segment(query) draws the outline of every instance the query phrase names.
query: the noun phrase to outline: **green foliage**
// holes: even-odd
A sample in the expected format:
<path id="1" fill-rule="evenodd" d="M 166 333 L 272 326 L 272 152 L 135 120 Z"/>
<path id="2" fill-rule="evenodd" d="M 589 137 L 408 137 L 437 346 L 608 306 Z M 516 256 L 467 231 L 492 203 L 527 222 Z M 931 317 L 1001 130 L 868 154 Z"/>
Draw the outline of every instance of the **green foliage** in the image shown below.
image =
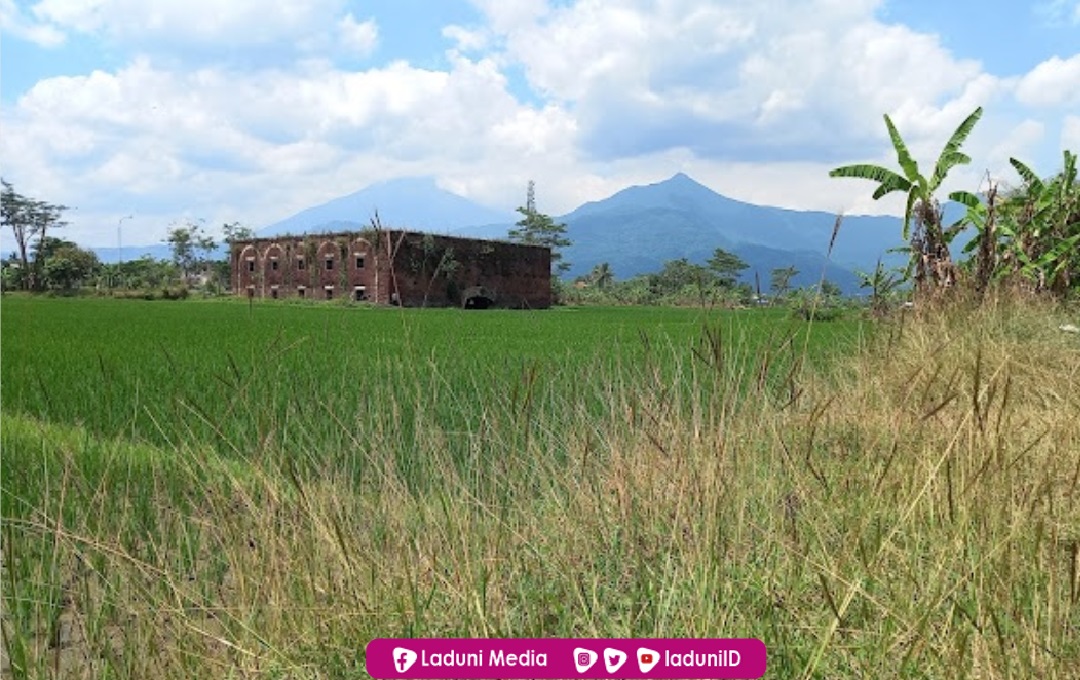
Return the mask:
<path id="1" fill-rule="evenodd" d="M 955 281 L 955 273 L 948 246 L 957 231 L 946 231 L 943 226 L 941 208 L 934 195 L 952 168 L 970 162 L 970 158 L 959 150 L 982 115 L 981 106 L 973 112 L 959 125 L 943 148 L 934 167 L 933 175 L 928 178 L 922 174 L 899 132 L 888 115 L 883 116 L 902 173 L 875 165 L 859 164 L 839 167 L 830 172 L 830 177 L 859 178 L 877 182 L 878 186 L 872 196 L 875 200 L 896 191 L 907 193 L 902 235 L 904 239 L 910 241 L 910 255 L 916 288 L 931 284 L 939 288 L 951 287 Z"/>
<path id="2" fill-rule="evenodd" d="M 225 242 L 231 244 L 235 242 L 252 240 L 255 236 L 255 232 L 250 228 L 243 226 L 238 222 L 224 223 L 222 229 L 223 238 Z"/>
<path id="3" fill-rule="evenodd" d="M 742 271 L 747 269 L 749 265 L 735 254 L 727 252 L 721 248 L 717 248 L 707 264 L 710 270 L 715 274 L 717 284 L 723 287 L 730 288 L 735 286 Z"/>
<path id="4" fill-rule="evenodd" d="M 561 249 L 571 245 L 571 241 L 566 237 L 566 225 L 561 223 L 555 223 L 551 217 L 536 210 L 534 194 L 534 182 L 529 182 L 526 205 L 516 208 L 523 218 L 516 223 L 516 228 L 510 230 L 508 236 L 513 241 L 526 244 L 546 246 L 551 249 L 551 263 L 556 272 L 563 273 L 570 269 L 570 264 L 562 260 Z"/>
<path id="5" fill-rule="evenodd" d="M 898 291 L 904 282 L 903 271 L 887 270 L 879 257 L 874 271 L 869 273 L 860 271 L 856 272 L 860 279 L 860 287 L 870 290 L 870 301 L 871 311 L 876 314 L 881 315 L 888 311 L 890 306 L 895 300 Z"/>
<path id="6" fill-rule="evenodd" d="M 43 277 L 43 269 L 45 265 L 44 252 L 40 244 L 47 242 L 49 230 L 63 226 L 67 223 L 62 218 L 68 206 L 53 204 L 24 196 L 15 191 L 12 184 L 1 179 L 3 189 L 0 193 L 0 214 L 3 226 L 11 228 L 16 245 L 16 255 L 22 271 L 19 275 L 9 275 L 4 278 L 11 282 L 17 282 L 26 290 L 40 290 L 46 286 Z M 33 260 L 29 259 L 31 251 L 35 253 Z"/>
<path id="7" fill-rule="evenodd" d="M 172 258 L 178 269 L 184 283 L 188 282 L 195 272 L 199 269 L 208 261 L 209 254 L 217 247 L 213 237 L 205 233 L 200 225 L 188 221 L 185 225 L 171 227 L 167 233 L 166 241 L 172 249 Z"/>
<path id="8" fill-rule="evenodd" d="M 875 200 L 894 191 L 908 192 L 902 236 L 910 240 L 907 276 L 913 274 L 917 292 L 931 283 L 939 290 L 953 286 L 959 269 L 953 265 L 948 245 L 965 227 L 976 233 L 963 250 L 968 259 L 961 262 L 960 269 L 970 277 L 970 287 L 980 299 L 992 285 L 1004 282 L 1035 293 L 1047 292 L 1064 299 L 1080 284 L 1080 183 L 1078 179 L 1076 154 L 1066 149 L 1062 171 L 1050 180 L 1043 180 L 1028 166 L 1014 157 L 1009 160 L 1025 184 L 1021 190 L 1002 195 L 996 182 L 991 181 L 983 196 L 966 191 L 953 191 L 948 198 L 966 207 L 964 218 L 947 228 L 942 223 L 941 209 L 934 194 L 952 168 L 972 160 L 959 150 L 981 116 L 983 110 L 979 107 L 960 124 L 943 148 L 930 178 L 923 176 L 891 119 L 886 114 L 885 121 L 902 173 L 871 165 L 851 165 L 833 169 L 831 176 L 869 179 L 878 183 Z M 874 289 L 872 307 L 881 312 L 887 295 L 900 283 L 895 277 L 885 278 L 879 263 L 876 273 L 864 276 L 864 286 Z"/>
<path id="9" fill-rule="evenodd" d="M 101 265 L 95 253 L 80 248 L 72 242 L 66 241 L 61 241 L 49 249 L 49 254 L 44 257 L 43 280 L 46 287 L 66 291 L 74 290 L 92 279 L 101 270 Z"/>
<path id="10" fill-rule="evenodd" d="M 609 289 L 615 279 L 614 274 L 609 263 L 605 262 L 596 265 L 587 277 L 587 282 L 598 287 L 599 289 L 604 290 Z"/>
<path id="11" fill-rule="evenodd" d="M 458 301 L 460 292 L 457 282 L 452 279 L 454 273 L 460 269 L 461 264 L 455 257 L 453 247 L 439 248 L 433 235 L 425 233 L 422 238 L 421 249 L 421 261 L 415 263 L 415 272 L 428 279 L 421 307 L 426 307 L 428 299 L 437 279 L 441 276 L 445 282 L 448 299 Z"/>
<path id="12" fill-rule="evenodd" d="M 401 401 L 420 388 L 438 395 L 441 385 L 500 385 L 521 367 L 516 358 L 527 355 L 554 367 L 567 360 L 567 388 L 572 384 L 574 366 L 601 356 L 614 344 L 635 344 L 641 331 L 665 327 L 664 340 L 685 347 L 695 335 L 699 309 L 581 309 L 571 313 L 492 310 L 484 314 L 468 314 L 455 309 L 406 309 L 338 308 L 321 305 L 249 304 L 245 301 L 193 302 L 176 305 L 136 305 L 106 298 L 41 300 L 6 299 L 2 327 L 4 408 L 72 423 L 81 422 L 101 433 L 125 432 L 160 444 L 178 439 L 207 442 L 227 451 L 258 431 L 262 417 L 246 420 L 232 405 L 239 388 L 254 379 L 274 418 L 287 418 L 294 407 L 306 412 L 313 405 L 297 401 L 299 395 L 317 395 L 330 409 L 356 403 L 355 380 L 362 375 L 365 384 L 391 384 L 402 391 L 386 396 Z M 429 415 L 446 423 L 479 422 L 481 404 L 455 399 L 433 405 Z M 781 316 L 767 314 L 745 321 L 755 338 L 788 329 Z M 436 361 L 440 371 L 424 378 L 425 383 L 402 382 L 400 373 L 412 361 Z M 202 424 L 188 408 L 229 420 Z M 404 318 L 411 324 L 410 346 L 402 347 L 401 325 Z M 220 441 L 216 427 L 236 428 L 235 438 Z M 401 366 L 385 364 L 388 356 L 404 362 Z M 483 351 L 463 351 L 463 341 Z M 184 295 L 177 287 L 169 291 L 170 298 Z M 163 285 L 152 291 L 161 298 Z M 263 376 L 263 366 L 274 368 Z M 304 446 L 300 439 L 289 446 Z"/>
<path id="13" fill-rule="evenodd" d="M 714 257 L 712 264 L 721 267 L 699 265 L 682 258 L 664 262 L 659 272 L 641 275 L 622 281 L 616 280 L 608 262 L 599 264 L 587 275 L 576 280 L 573 286 L 562 290 L 562 299 L 568 304 L 621 305 L 725 306 L 730 307 L 752 303 L 753 291 L 748 285 L 738 283 L 731 277 L 741 268 L 737 257 L 730 256 L 721 249 L 716 249 L 721 258 Z"/>
<path id="14" fill-rule="evenodd" d="M 1040 181 L 1028 167 L 1016 159 L 1009 159 L 1025 182 L 1025 189 L 1006 200 L 999 228 L 1002 235 L 1001 258 L 1011 270 L 1031 282 L 1036 292 L 1047 290 L 1061 296 L 1080 283 L 1080 182 L 1078 174 L 1076 153 L 1065 150 L 1062 170 L 1048 182 Z"/>
<path id="15" fill-rule="evenodd" d="M 795 267 L 791 266 L 784 268 L 776 268 L 771 271 L 770 280 L 770 290 L 775 298 L 783 298 L 790 289 L 791 280 L 799 273 Z"/>

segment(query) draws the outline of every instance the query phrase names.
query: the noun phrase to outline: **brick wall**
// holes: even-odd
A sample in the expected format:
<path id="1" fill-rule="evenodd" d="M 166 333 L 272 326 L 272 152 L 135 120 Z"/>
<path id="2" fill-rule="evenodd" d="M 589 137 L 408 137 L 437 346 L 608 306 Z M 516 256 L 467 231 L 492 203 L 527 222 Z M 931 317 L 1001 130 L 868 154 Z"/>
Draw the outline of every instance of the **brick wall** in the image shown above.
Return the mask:
<path id="1" fill-rule="evenodd" d="M 388 304 L 399 302 L 406 306 L 462 306 L 471 301 L 502 307 L 546 308 L 551 305 L 549 248 L 505 242 L 469 239 L 394 230 L 381 232 L 382 242 L 376 245 L 374 231 L 259 239 L 234 243 L 231 252 L 233 289 L 236 295 L 272 298 L 304 297 L 316 299 L 353 298 Z"/>

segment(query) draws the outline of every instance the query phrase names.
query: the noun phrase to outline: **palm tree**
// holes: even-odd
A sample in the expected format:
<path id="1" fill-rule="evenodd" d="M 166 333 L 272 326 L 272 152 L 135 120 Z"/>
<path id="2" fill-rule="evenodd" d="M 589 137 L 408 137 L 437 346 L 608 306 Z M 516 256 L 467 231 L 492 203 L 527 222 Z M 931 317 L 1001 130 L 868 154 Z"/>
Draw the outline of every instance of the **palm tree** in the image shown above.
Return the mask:
<path id="1" fill-rule="evenodd" d="M 880 183 L 872 196 L 875 200 L 895 191 L 907 192 L 907 197 L 902 235 L 910 244 L 910 253 L 916 289 L 923 290 L 930 281 L 939 289 L 951 286 L 955 281 L 955 267 L 948 249 L 949 243 L 958 230 L 946 230 L 942 223 L 942 209 L 934 195 L 950 170 L 955 166 L 969 163 L 971 159 L 959 150 L 981 116 L 983 108 L 979 107 L 964 120 L 954 132 L 940 153 L 932 176 L 928 178 L 919 172 L 919 167 L 887 113 L 884 118 L 902 173 L 871 164 L 858 164 L 839 167 L 830 172 L 830 177 L 851 177 L 871 180 Z"/>
<path id="2" fill-rule="evenodd" d="M 594 266 L 592 271 L 589 276 L 590 281 L 600 289 L 603 290 L 610 286 L 614 279 L 614 275 L 609 263 L 604 262 Z"/>

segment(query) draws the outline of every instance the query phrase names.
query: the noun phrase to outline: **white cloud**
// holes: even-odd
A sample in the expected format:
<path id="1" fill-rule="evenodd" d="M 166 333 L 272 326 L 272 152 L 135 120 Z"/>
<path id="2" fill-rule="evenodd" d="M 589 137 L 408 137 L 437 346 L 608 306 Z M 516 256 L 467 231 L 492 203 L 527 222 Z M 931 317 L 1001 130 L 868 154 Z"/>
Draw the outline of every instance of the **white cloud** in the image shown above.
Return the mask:
<path id="1" fill-rule="evenodd" d="M 1070 58 L 1064 60 L 1056 56 L 1039 64 L 1020 79 L 1015 92 L 1019 101 L 1029 106 L 1038 107 L 1069 106 L 1080 105 L 1080 52 Z"/>
<path id="2" fill-rule="evenodd" d="M 485 29 L 470 29 L 456 25 L 451 25 L 443 28 L 442 35 L 447 38 L 454 41 L 457 50 L 468 52 L 482 50 L 488 48 L 491 40 L 490 32 Z"/>
<path id="3" fill-rule="evenodd" d="M 378 41 L 378 28 L 374 19 L 369 19 L 363 22 L 358 22 L 350 12 L 339 21 L 337 26 L 341 43 L 347 50 L 362 56 L 367 56 L 374 50 Z"/>
<path id="4" fill-rule="evenodd" d="M 981 159 L 990 167 L 994 169 L 991 175 L 1007 171 L 1010 166 L 1008 160 L 1012 157 L 1023 159 L 1031 157 L 1035 148 L 1044 137 L 1045 133 L 1045 124 L 1032 119 L 1027 119 L 1016 125 L 999 139 Z"/>
<path id="5" fill-rule="evenodd" d="M 1069 150 L 1075 153 L 1080 153 L 1080 116 L 1076 115 L 1070 115 L 1065 118 L 1061 135 L 1061 145 L 1063 149 Z"/>
<path id="6" fill-rule="evenodd" d="M 1076 25 L 1080 24 L 1080 0 L 1049 0 L 1035 5 L 1035 12 L 1042 17 L 1044 21 L 1051 25 L 1058 25 L 1069 24 Z"/>
<path id="7" fill-rule="evenodd" d="M 343 0 L 229 0 L 225 3 L 218 0 L 42 0 L 32 7 L 35 16 L 65 30 L 159 44 L 192 43 L 242 45 L 263 44 L 304 34 L 337 14 Z"/>
<path id="8" fill-rule="evenodd" d="M 141 235 L 154 241 L 178 213 L 204 216 L 213 225 L 233 218 L 259 227 L 308 206 L 393 176 L 433 174 L 456 183 L 477 200 L 502 202 L 529 179 L 560 176 L 573 183 L 575 124 L 558 105 L 536 107 L 520 104 L 507 92 L 506 81 L 493 62 L 456 57 L 447 71 L 418 69 L 402 62 L 358 72 L 343 71 L 315 61 L 293 71 L 236 72 L 212 67 L 183 73 L 142 58 L 114 73 L 98 71 L 86 76 L 43 79 L 5 112 L 5 135 L 0 140 L 6 174 L 26 193 L 81 207 L 79 218 L 92 221 L 95 215 L 113 212 L 116 204 L 130 205 L 158 231 Z M 82 224 L 88 243 L 113 242 L 108 219 Z M 242 213 L 223 214 L 223 205 Z"/>
<path id="9" fill-rule="evenodd" d="M 547 0 L 515 0 L 511 3 L 504 0 L 472 0 L 473 4 L 484 13 L 493 31 L 502 34 L 513 32 L 520 27 L 532 25 L 539 18 L 547 14 L 549 9 Z"/>
<path id="10" fill-rule="evenodd" d="M 556 100 L 568 102 L 578 114 L 585 146 L 600 160 L 680 145 L 715 159 L 797 160 L 831 154 L 838 158 L 861 153 L 884 138 L 880 114 L 890 111 L 915 144 L 947 133 L 969 112 L 1000 92 L 1000 81 L 982 72 L 977 61 L 955 59 L 934 35 L 920 34 L 903 26 L 883 24 L 874 17 L 877 1 L 854 2 L 786 0 L 770 3 L 703 3 L 686 0 L 604 2 L 581 0 L 545 13 L 536 11 L 510 22 L 485 2 L 494 31 L 502 25 L 503 59 L 522 65 L 532 88 Z"/>
<path id="11" fill-rule="evenodd" d="M 54 27 L 47 24 L 38 22 L 24 15 L 20 9 L 13 0 L 0 0 L 0 28 L 5 33 L 34 43 L 42 47 L 55 47 L 64 43 L 66 38 L 63 33 Z"/>

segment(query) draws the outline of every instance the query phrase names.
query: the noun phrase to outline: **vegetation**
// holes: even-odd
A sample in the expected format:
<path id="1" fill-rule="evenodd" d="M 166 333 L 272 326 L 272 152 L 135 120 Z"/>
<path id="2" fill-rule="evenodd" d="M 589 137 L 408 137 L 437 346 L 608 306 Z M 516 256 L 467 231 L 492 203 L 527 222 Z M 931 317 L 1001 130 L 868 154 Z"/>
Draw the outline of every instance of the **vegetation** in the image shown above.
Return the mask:
<path id="1" fill-rule="evenodd" d="M 923 290 L 928 286 L 940 288 L 951 287 L 956 281 L 949 245 L 957 230 L 945 230 L 941 205 L 934 195 L 950 170 L 958 165 L 969 163 L 971 159 L 959 150 L 982 115 L 981 106 L 967 117 L 954 132 L 941 152 L 930 177 L 923 175 L 895 126 L 887 114 L 884 118 L 901 170 L 901 174 L 879 166 L 863 164 L 844 166 L 829 172 L 832 177 L 853 177 L 867 179 L 880 183 L 872 198 L 878 199 L 895 191 L 905 192 L 907 197 L 903 226 L 903 238 L 910 241 L 910 258 L 916 287 Z"/>
<path id="2" fill-rule="evenodd" d="M 182 282 L 186 284 L 190 282 L 195 272 L 205 267 L 210 260 L 213 251 L 217 248 L 217 244 L 213 237 L 205 233 L 201 225 L 190 221 L 180 226 L 173 226 L 168 230 L 166 241 L 169 245 L 172 252 L 173 261 L 180 273 Z"/>
<path id="3" fill-rule="evenodd" d="M 1002 194 L 997 184 L 991 181 L 983 197 L 964 192 L 954 192 L 953 197 L 967 207 L 967 213 L 958 225 L 971 227 L 977 232 L 964 251 L 972 254 L 967 268 L 976 291 L 981 295 L 994 283 L 1006 281 L 1013 287 L 1036 293 L 1049 293 L 1059 298 L 1065 297 L 1080 284 L 1080 182 L 1077 175 L 1077 158 L 1075 153 L 1065 150 L 1063 170 L 1049 181 L 1043 181 L 1025 164 L 1015 158 L 1009 159 L 1025 183 L 1023 188 Z"/>
<path id="4" fill-rule="evenodd" d="M 588 275 L 574 280 L 572 289 L 562 291 L 561 298 L 571 304 L 630 305 L 717 306 L 728 307 L 754 303 L 754 293 L 750 286 L 738 283 L 738 275 L 748 266 L 739 257 L 718 247 L 711 258 L 704 264 L 695 264 L 685 258 L 666 261 L 658 272 L 642 275 L 619 281 L 608 263 L 598 264 Z"/>
<path id="5" fill-rule="evenodd" d="M 11 228 L 17 250 L 11 261 L 5 264 L 5 284 L 15 285 L 24 290 L 44 290 L 48 283 L 44 270 L 50 249 L 49 232 L 65 225 L 63 214 L 69 207 L 24 196 L 16 192 L 12 184 L 1 179 L 2 187 L 0 194 L 0 214 L 3 226 Z"/>
<path id="6" fill-rule="evenodd" d="M 777 298 L 783 298 L 789 292 L 791 279 L 798 275 L 798 270 L 793 267 L 772 269 L 770 280 L 770 289 L 773 295 Z"/>
<path id="7" fill-rule="evenodd" d="M 289 304 L 194 303 L 159 305 L 109 300 L 8 298 L 3 327 L 3 437 L 4 643 L 13 677 L 356 677 L 362 674 L 364 641 L 379 636 L 751 636 L 767 641 L 771 676 L 958 677 L 977 669 L 988 676 L 1071 677 L 1080 672 L 1076 530 L 1080 397 L 1071 385 L 1080 368 L 1072 337 L 1054 331 L 1043 311 L 994 310 L 884 326 L 870 339 L 853 324 L 806 325 L 777 310 L 712 314 L 682 309 L 591 309 L 471 314 L 455 310 L 385 310 Z"/>
<path id="8" fill-rule="evenodd" d="M 570 263 L 563 261 L 561 250 L 572 243 L 566 236 L 566 224 L 557 223 L 548 215 L 538 212 L 535 202 L 535 186 L 531 180 L 528 185 L 526 206 L 516 208 L 517 212 L 521 213 L 523 217 L 509 233 L 509 238 L 515 242 L 545 246 L 551 249 L 551 262 L 555 273 L 563 273 L 570 269 Z"/>
<path id="9" fill-rule="evenodd" d="M 748 264 L 735 254 L 726 251 L 718 247 L 714 252 L 707 265 L 716 277 L 716 283 L 721 287 L 730 289 L 736 286 L 741 272 L 748 268 Z"/>
<path id="10" fill-rule="evenodd" d="M 1065 298 L 1080 287 L 1080 185 L 1077 174 L 1076 153 L 1065 150 L 1063 170 L 1050 180 L 1043 181 L 1024 163 L 1014 158 L 1009 159 L 1024 183 L 1021 189 L 1003 193 L 997 182 L 990 181 L 982 197 L 967 191 L 953 191 L 948 197 L 967 207 L 965 218 L 950 226 L 943 224 L 943 211 L 935 194 L 951 169 L 972 160 L 959 150 L 983 113 L 979 107 L 961 123 L 943 148 L 930 178 L 922 174 L 891 119 L 886 114 L 885 122 L 903 174 L 874 165 L 849 165 L 832 170 L 831 176 L 870 179 L 880 184 L 872 196 L 876 199 L 898 190 L 908 193 L 902 234 L 910 243 L 910 265 L 904 277 L 913 279 L 916 293 L 938 298 L 947 290 L 971 290 L 981 299 L 993 284 L 1004 284 L 1008 289 Z M 966 229 L 975 233 L 963 251 L 970 257 L 958 267 L 953 261 L 949 244 Z M 877 283 L 883 283 L 879 266 Z"/>

